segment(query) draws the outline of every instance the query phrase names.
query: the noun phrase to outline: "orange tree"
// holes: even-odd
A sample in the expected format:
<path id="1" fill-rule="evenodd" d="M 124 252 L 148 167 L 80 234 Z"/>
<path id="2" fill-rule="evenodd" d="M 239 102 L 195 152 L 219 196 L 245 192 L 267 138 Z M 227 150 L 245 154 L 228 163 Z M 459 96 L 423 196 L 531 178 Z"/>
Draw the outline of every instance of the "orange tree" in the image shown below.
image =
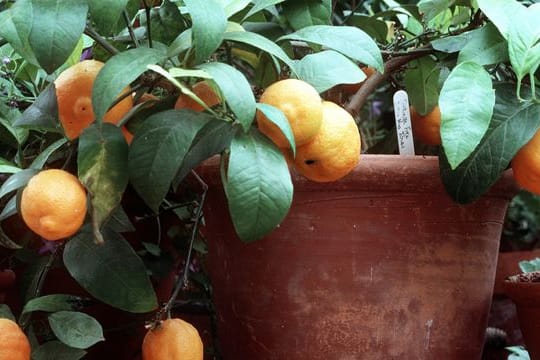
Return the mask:
<path id="1" fill-rule="evenodd" d="M 69 294 L 41 294 L 48 270 L 60 265 L 95 299 L 124 311 L 165 316 L 189 278 L 197 278 L 190 255 L 193 248 L 204 253 L 204 243 L 198 231 L 205 185 L 193 169 L 210 156 L 221 155 L 222 177 L 230 214 L 240 240 L 255 241 L 274 229 L 286 216 L 292 201 L 293 189 L 287 158 L 296 154 L 294 130 L 279 102 L 270 104 L 259 101 L 264 89 L 281 79 L 295 78 L 309 84 L 326 100 L 336 103 L 353 115 L 362 135 L 362 153 L 397 152 L 396 130 L 387 119 L 392 112 L 390 97 L 396 89 L 406 89 L 415 112 L 421 117 L 440 109 L 440 145 L 417 147 L 421 152 L 439 155 L 442 181 L 453 199 L 464 204 L 475 200 L 494 184 L 519 150 L 532 139 L 540 125 L 540 116 L 535 80 L 540 62 L 539 31 L 535 23 L 540 7 L 526 0 L 379 0 L 357 1 L 303 0 L 162 0 L 0 0 L 0 148 L 2 245 L 6 248 L 0 263 L 3 268 L 24 264 L 23 305 L 16 317 L 21 327 L 30 334 L 35 359 L 54 351 L 63 351 L 75 359 L 103 338 L 101 323 L 85 312 L 84 301 Z M 10 232 L 9 226 L 19 217 L 21 197 L 29 180 L 43 169 L 61 168 L 77 176 L 87 194 L 89 211 L 80 230 L 68 238 L 52 243 L 28 235 L 28 231 Z M 161 219 L 173 213 L 182 229 L 167 229 L 184 239 L 179 256 L 185 262 L 180 283 L 163 307 L 159 305 L 151 280 L 157 273 L 147 258 L 163 260 L 169 254 L 160 241 L 163 236 L 160 225 L 155 238 L 130 233 L 138 222 L 153 218 L 159 226 Z M 516 177 L 523 187 L 534 190 L 538 179 L 539 150 L 526 150 L 515 170 L 531 173 Z M 77 65 L 83 58 L 102 62 L 92 75 L 63 81 L 61 74 Z M 260 129 L 256 117 L 264 118 L 291 149 L 283 152 Z M 134 197 L 146 205 L 146 214 L 130 215 Z M 85 118 L 82 132 L 72 132 L 68 124 Z M 281 95 L 285 100 L 299 94 L 285 91 Z M 205 91 L 196 90 L 201 80 L 208 84 Z M 1 307 L 5 316 L 15 317 L 5 306 Z M 128 103 L 122 112 L 114 109 L 124 102 Z M 195 183 L 200 191 L 184 191 Z"/>

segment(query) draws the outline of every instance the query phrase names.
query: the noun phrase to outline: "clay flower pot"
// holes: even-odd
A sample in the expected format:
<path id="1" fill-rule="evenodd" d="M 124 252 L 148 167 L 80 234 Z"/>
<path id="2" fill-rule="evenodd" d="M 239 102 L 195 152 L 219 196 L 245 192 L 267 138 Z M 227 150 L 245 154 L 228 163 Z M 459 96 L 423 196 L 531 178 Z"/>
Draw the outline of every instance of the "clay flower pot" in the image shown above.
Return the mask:
<path id="1" fill-rule="evenodd" d="M 200 166 L 199 173 L 210 187 L 205 206 L 206 225 L 203 229 L 209 244 L 207 266 L 213 284 L 218 320 L 218 336 L 224 358 L 269 359 L 460 359 L 480 359 L 494 282 L 500 236 L 507 205 L 516 190 L 508 172 L 481 200 L 467 206 L 455 204 L 446 193 L 440 180 L 437 157 L 378 155 L 364 155 L 358 167 L 347 177 L 335 183 L 316 183 L 294 175 L 294 199 L 290 212 L 280 226 L 262 240 L 247 244 L 238 240 L 232 226 L 220 180 L 218 159 L 214 158 Z"/>
<path id="2" fill-rule="evenodd" d="M 540 360 L 540 270 L 535 272 L 525 273 L 511 276 L 506 279 L 504 283 L 505 293 L 515 304 L 520 327 L 524 340 L 526 349 L 527 349 L 532 360 Z"/>

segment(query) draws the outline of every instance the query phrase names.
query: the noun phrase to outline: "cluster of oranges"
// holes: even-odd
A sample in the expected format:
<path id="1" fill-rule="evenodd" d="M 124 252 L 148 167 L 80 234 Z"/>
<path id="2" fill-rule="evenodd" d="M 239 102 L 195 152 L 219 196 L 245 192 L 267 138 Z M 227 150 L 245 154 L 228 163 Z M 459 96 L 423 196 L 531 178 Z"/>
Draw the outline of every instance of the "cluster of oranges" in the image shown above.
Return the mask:
<path id="1" fill-rule="evenodd" d="M 266 88 L 260 98 L 260 102 L 273 106 L 279 109 L 285 114 L 292 131 L 296 147 L 296 156 L 292 156 L 289 143 L 279 128 L 261 112 L 257 112 L 257 121 L 259 130 L 271 139 L 277 146 L 281 148 L 289 163 L 293 165 L 300 174 L 313 181 L 324 182 L 336 181 L 351 172 L 359 162 L 361 150 L 360 134 L 357 126 L 351 115 L 340 106 L 332 102 L 323 100 L 315 89 L 309 84 L 303 81 L 295 79 L 284 79 L 276 82 Z"/>

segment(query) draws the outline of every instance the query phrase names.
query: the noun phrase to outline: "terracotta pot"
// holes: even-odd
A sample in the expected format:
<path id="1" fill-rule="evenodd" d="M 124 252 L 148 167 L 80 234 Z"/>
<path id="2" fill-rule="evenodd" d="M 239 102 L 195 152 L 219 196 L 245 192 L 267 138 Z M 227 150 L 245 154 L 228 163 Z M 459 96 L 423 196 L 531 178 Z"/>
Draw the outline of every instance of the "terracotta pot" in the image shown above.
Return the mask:
<path id="1" fill-rule="evenodd" d="M 540 257 L 540 249 L 534 249 L 527 251 L 520 251 L 500 252 L 498 257 L 494 294 L 500 295 L 505 293 L 504 286 L 505 279 L 514 274 L 520 273 L 519 262 L 525 260 L 531 260 Z"/>
<path id="2" fill-rule="evenodd" d="M 540 282 L 517 282 L 506 280 L 504 283 L 504 289 L 506 294 L 515 304 L 520 327 L 522 333 L 526 348 L 529 353 L 531 360 L 540 360 Z"/>
<path id="3" fill-rule="evenodd" d="M 205 234 L 209 243 L 207 266 L 212 280 L 218 317 L 218 336 L 225 359 L 336 359 L 480 359 L 492 294 L 500 235 L 508 202 L 516 189 L 509 173 L 490 192 L 469 206 L 455 204 L 445 192 L 439 177 L 438 159 L 434 157 L 403 157 L 388 155 L 364 155 L 359 165 L 352 174 L 336 183 L 315 183 L 294 175 L 295 190 L 293 204 L 288 216 L 278 228 L 262 240 L 245 245 L 236 238 L 229 216 L 219 174 L 218 159 L 214 158 L 202 165 L 198 172 L 210 186 L 205 207 Z"/>

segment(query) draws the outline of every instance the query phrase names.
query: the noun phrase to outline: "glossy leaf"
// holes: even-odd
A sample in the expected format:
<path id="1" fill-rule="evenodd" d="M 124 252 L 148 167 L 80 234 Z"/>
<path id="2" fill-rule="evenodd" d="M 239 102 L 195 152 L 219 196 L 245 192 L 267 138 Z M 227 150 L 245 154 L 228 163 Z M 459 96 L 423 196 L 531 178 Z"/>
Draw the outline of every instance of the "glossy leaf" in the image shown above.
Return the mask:
<path id="1" fill-rule="evenodd" d="M 284 2 L 284 0 L 252 0 L 251 2 L 254 4 L 252 8 L 247 12 L 244 18 L 244 20 L 257 13 L 273 5 Z"/>
<path id="2" fill-rule="evenodd" d="M 325 46 L 362 63 L 370 66 L 376 69 L 380 72 L 384 72 L 382 56 L 380 51 L 377 45 L 370 36 L 363 31 L 357 28 L 349 26 L 336 26 L 317 25 L 304 28 L 294 33 L 283 36 L 277 40 L 293 40 L 304 41 Z"/>
<path id="3" fill-rule="evenodd" d="M 33 14 L 32 18 L 32 27 L 29 36 L 29 41 L 38 62 L 48 73 L 51 73 L 62 65 L 69 57 L 77 45 L 86 25 L 88 6 L 87 0 L 31 0 L 31 6 Z"/>
<path id="4" fill-rule="evenodd" d="M 328 0 L 297 0 L 293 1 L 287 1 L 282 4 L 284 16 L 295 30 L 297 30 L 314 25 L 330 25 L 331 21 L 332 7 L 332 1 Z"/>
<path id="5" fill-rule="evenodd" d="M 81 359 L 88 353 L 84 350 L 71 347 L 57 340 L 54 340 L 43 343 L 36 348 L 32 352 L 32 360 L 76 360 Z"/>
<path id="6" fill-rule="evenodd" d="M 220 0 L 224 6 L 224 10 L 227 17 L 228 18 L 229 18 L 233 15 L 245 9 L 251 2 L 251 0 Z"/>
<path id="7" fill-rule="evenodd" d="M 46 163 L 49 157 L 57 150 L 67 143 L 68 140 L 65 138 L 61 138 L 50 145 L 45 149 L 41 151 L 37 157 L 33 160 L 29 168 L 41 170 Z"/>
<path id="8" fill-rule="evenodd" d="M 481 65 L 489 65 L 499 63 L 503 63 L 508 61 L 508 47 L 506 42 L 494 25 L 489 23 L 477 30 L 471 31 L 471 36 L 466 45 L 461 50 L 458 57 L 458 63 L 468 61 L 472 61 Z"/>
<path id="9" fill-rule="evenodd" d="M 7 174 L 5 173 L 10 173 L 10 174 L 18 172 L 23 170 L 11 162 L 3 158 L 0 158 L 0 173 Z"/>
<path id="10" fill-rule="evenodd" d="M 448 192 L 453 199 L 461 203 L 468 203 L 474 201 L 489 189 L 499 178 L 519 149 L 528 142 L 540 127 L 540 105 L 530 102 L 522 103 L 515 96 L 515 90 L 513 84 L 504 84 L 496 86 L 496 101 L 490 126 L 485 136 L 473 153 L 453 171 L 444 155 L 440 158 L 442 180 Z"/>
<path id="11" fill-rule="evenodd" d="M 479 143 L 488 128 L 492 114 L 495 101 L 495 96 L 490 76 L 482 66 L 471 62 L 464 62 L 454 68 L 444 83 L 440 94 L 439 103 L 441 114 L 441 131 L 442 145 L 451 167 L 455 168 L 472 153 Z"/>
<path id="12" fill-rule="evenodd" d="M 74 310 L 78 302 L 82 300 L 81 298 L 72 295 L 56 294 L 52 294 L 39 297 L 32 299 L 25 304 L 21 314 L 24 314 L 30 312 L 38 311 L 53 312 Z"/>
<path id="13" fill-rule="evenodd" d="M 323 92 L 339 84 L 348 83 L 358 83 L 365 80 L 366 76 L 359 66 L 346 57 L 335 51 L 328 50 L 304 56 L 301 60 L 297 62 L 296 67 L 298 78 L 307 82 L 313 86 L 319 93 Z"/>
<path id="14" fill-rule="evenodd" d="M 119 127 L 109 123 L 103 123 L 100 128 L 95 124 L 85 129 L 79 138 L 78 159 L 78 177 L 89 192 L 93 219 L 99 228 L 111 213 L 119 204 L 129 179 L 128 172 L 128 146 Z"/>
<path id="15" fill-rule="evenodd" d="M 223 39 L 223 35 L 227 26 L 227 17 L 221 4 L 216 0 L 205 0 L 204 2 L 196 0 L 183 0 L 186 6 L 192 19 L 192 31 L 195 50 L 196 62 L 200 63 L 208 59 L 213 52 L 219 47 Z"/>
<path id="16" fill-rule="evenodd" d="M 14 125 L 31 129 L 43 129 L 61 132 L 62 131 L 61 126 L 58 120 L 58 114 L 56 94 L 54 83 L 50 83 L 39 95 L 36 99 L 23 113 L 14 123 Z"/>
<path id="17" fill-rule="evenodd" d="M 432 58 L 428 57 L 424 57 L 410 63 L 410 65 L 405 73 L 404 79 L 409 99 L 411 104 L 420 115 L 425 115 L 433 110 L 434 107 L 438 104 L 439 94 L 439 83 L 440 69 Z"/>
<path id="18" fill-rule="evenodd" d="M 116 29 L 115 25 L 121 20 L 123 11 L 126 7 L 128 3 L 128 0 L 86 0 L 88 1 L 90 17 L 95 24 L 98 31 L 103 34 L 108 35 L 112 35 Z"/>
<path id="19" fill-rule="evenodd" d="M 289 57 L 277 44 L 263 36 L 253 32 L 245 31 L 243 32 L 229 32 L 225 33 L 224 38 L 226 40 L 238 42 L 255 47 L 264 51 L 274 56 L 291 68 L 294 72 L 295 64 Z"/>
<path id="20" fill-rule="evenodd" d="M 129 171 L 131 182 L 135 189 L 151 209 L 157 212 L 162 201 L 169 190 L 170 186 L 194 140 L 199 132 L 213 117 L 203 113 L 199 113 L 189 110 L 168 110 L 149 117 L 137 131 L 130 147 L 129 156 Z"/>
<path id="21" fill-rule="evenodd" d="M 228 200 L 229 211 L 237 234 L 242 241 L 249 242 L 262 238 L 280 224 L 288 212 L 292 201 L 293 187 L 288 166 L 281 152 L 272 142 L 256 132 L 248 134 L 241 132 L 236 135 L 231 145 L 227 171 L 222 180 Z"/>
<path id="22" fill-rule="evenodd" d="M 52 331 L 59 340 L 68 346 L 79 349 L 85 349 L 101 341 L 104 341 L 103 332 L 101 325 L 96 319 L 82 312 L 64 311 L 60 311 L 49 315 L 48 320 Z"/>
<path id="23" fill-rule="evenodd" d="M 122 310 L 137 313 L 149 312 L 157 308 L 157 299 L 143 262 L 126 240 L 119 234 L 105 227 L 102 231 L 103 236 L 105 240 L 103 244 L 96 244 L 93 240 L 93 235 L 91 231 L 86 229 L 76 235 L 67 242 L 63 254 L 63 261 L 70 275 L 89 293 L 100 301 Z"/>
<path id="24" fill-rule="evenodd" d="M 153 7 L 150 13 L 150 17 L 152 33 L 152 40 L 158 41 L 167 45 L 173 42 L 178 34 L 182 32 L 186 28 L 184 20 L 176 3 L 174 3 L 169 0 L 164 0 L 159 7 Z"/>
<path id="25" fill-rule="evenodd" d="M 497 27 L 504 38 L 508 40 L 508 33 L 510 28 L 513 27 L 517 19 L 516 17 L 523 12 L 524 6 L 515 0 L 477 0 L 478 6 L 482 11 L 493 23 Z M 512 13 L 512 17 L 508 15 Z M 518 25 L 519 27 L 519 20 Z"/>
<path id="26" fill-rule="evenodd" d="M 0 221 L 2 221 L 14 215 L 18 212 L 17 207 L 17 196 L 15 195 L 7 202 L 0 213 Z M 11 247 L 13 246 L 11 239 L 7 239 L 7 234 L 5 238 L 5 239 L 9 240 L 6 244 Z M 16 245 L 14 246 L 17 248 L 20 246 Z"/>
<path id="27" fill-rule="evenodd" d="M 29 39 L 32 27 L 32 21 L 30 21 L 34 15 L 32 11 L 32 0 L 19 0 L 8 9 L 0 12 L 0 36 L 9 42 L 13 49 L 27 61 L 34 65 L 38 65 L 38 62 L 34 54 L 30 45 Z"/>
<path id="28" fill-rule="evenodd" d="M 11 310 L 7 304 L 0 304 L 0 318 L 7 319 L 9 319 L 13 321 L 17 321 Z"/>
<path id="29" fill-rule="evenodd" d="M 431 42 L 433 49 L 443 52 L 449 53 L 453 53 L 458 52 L 461 50 L 467 45 L 474 35 L 473 31 L 469 31 L 463 33 L 446 37 L 436 39 Z"/>
<path id="30" fill-rule="evenodd" d="M 267 104 L 261 103 L 257 103 L 257 107 L 258 111 L 262 112 L 268 120 L 277 126 L 288 141 L 289 144 L 294 156 L 296 153 L 296 146 L 294 137 L 292 129 L 288 120 L 284 113 L 279 109 L 273 106 Z"/>
<path id="31" fill-rule="evenodd" d="M 10 239 L 0 227 L 0 246 L 1 246 L 5 248 L 15 250 L 23 248 L 17 243 Z"/>
<path id="32" fill-rule="evenodd" d="M 424 16 L 426 21 L 430 21 L 435 17 L 442 12 L 447 10 L 450 6 L 454 4 L 455 0 L 419 0 L 418 5 L 419 10 Z"/>
<path id="33" fill-rule="evenodd" d="M 24 169 L 12 175 L 4 182 L 0 188 L 0 198 L 4 197 L 7 194 L 18 189 L 23 187 L 27 184 L 31 177 L 33 177 L 39 171 L 35 169 Z"/>
<path id="34" fill-rule="evenodd" d="M 114 56 L 107 61 L 97 76 L 93 86 L 92 97 L 92 104 L 96 120 L 100 122 L 107 111 L 114 101 L 130 83 L 146 71 L 149 64 L 155 64 L 163 59 L 164 55 L 159 51 L 154 49 L 141 47 L 124 51 Z"/>
<path id="35" fill-rule="evenodd" d="M 230 146 L 233 137 L 237 130 L 232 124 L 221 120 L 213 119 L 207 123 L 198 133 L 190 149 L 186 154 L 182 163 L 175 177 L 175 188 L 179 184 L 190 171 L 203 161 L 216 154 L 220 153 Z"/>
<path id="36" fill-rule="evenodd" d="M 130 220 L 128 216 L 121 206 L 117 206 L 113 211 L 107 221 L 105 226 L 116 232 L 120 233 L 125 232 L 131 232 L 136 230 Z"/>
<path id="37" fill-rule="evenodd" d="M 238 120 L 246 132 L 249 129 L 254 119 L 256 108 L 256 101 L 251 86 L 245 76 L 239 71 L 233 67 L 227 64 L 219 62 L 211 62 L 201 65 L 202 69 L 213 77 L 231 110 L 236 116 Z"/>

